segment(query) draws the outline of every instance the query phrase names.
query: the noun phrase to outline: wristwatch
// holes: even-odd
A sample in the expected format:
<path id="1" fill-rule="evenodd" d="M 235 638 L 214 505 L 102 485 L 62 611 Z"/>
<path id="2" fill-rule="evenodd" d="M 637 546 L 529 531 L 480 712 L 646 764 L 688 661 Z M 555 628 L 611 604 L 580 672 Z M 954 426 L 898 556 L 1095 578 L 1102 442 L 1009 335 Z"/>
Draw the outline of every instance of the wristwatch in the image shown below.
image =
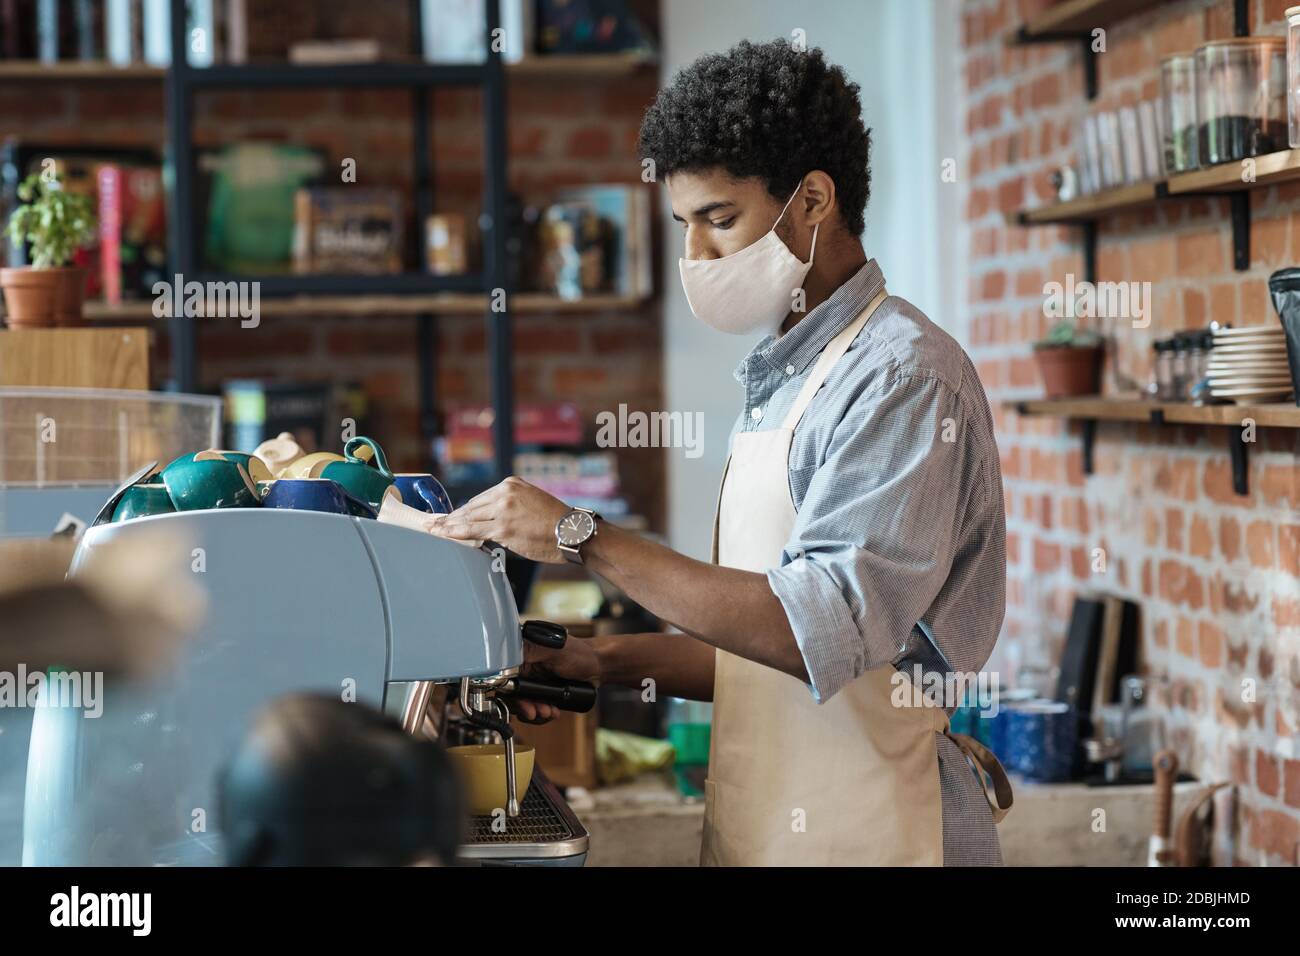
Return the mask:
<path id="1" fill-rule="evenodd" d="M 584 564 L 580 547 L 594 537 L 597 532 L 596 521 L 601 519 L 600 515 L 591 509 L 575 507 L 558 520 L 555 530 L 558 550 L 571 563 Z"/>

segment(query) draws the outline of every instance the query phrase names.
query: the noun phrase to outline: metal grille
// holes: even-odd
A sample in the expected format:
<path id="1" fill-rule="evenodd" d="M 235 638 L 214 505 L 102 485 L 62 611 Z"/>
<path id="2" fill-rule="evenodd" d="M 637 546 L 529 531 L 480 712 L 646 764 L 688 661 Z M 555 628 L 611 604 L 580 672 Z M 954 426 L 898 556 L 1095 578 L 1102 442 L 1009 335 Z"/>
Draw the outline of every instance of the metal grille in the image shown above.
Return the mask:
<path id="1" fill-rule="evenodd" d="M 494 819 L 490 816 L 472 816 L 469 845 L 490 844 L 542 843 L 556 842 L 571 839 L 577 835 L 547 798 L 543 789 L 535 778 L 520 806 L 520 815 L 512 819 L 506 816 L 504 831 L 494 832 L 492 826 Z"/>

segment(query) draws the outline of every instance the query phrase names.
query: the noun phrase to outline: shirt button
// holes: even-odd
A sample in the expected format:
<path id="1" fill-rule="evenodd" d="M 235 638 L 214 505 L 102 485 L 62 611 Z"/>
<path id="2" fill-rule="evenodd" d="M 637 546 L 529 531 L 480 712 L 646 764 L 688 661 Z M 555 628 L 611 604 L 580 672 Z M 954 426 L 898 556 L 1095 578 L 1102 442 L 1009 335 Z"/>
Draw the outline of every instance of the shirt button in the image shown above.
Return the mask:
<path id="1" fill-rule="evenodd" d="M 785 375 L 793 375 L 795 371 L 795 367 L 792 365 L 787 365 L 785 369 Z"/>
<path id="2" fill-rule="evenodd" d="M 760 422 L 764 414 L 760 407 L 754 407 L 751 411 L 751 416 L 754 422 Z"/>

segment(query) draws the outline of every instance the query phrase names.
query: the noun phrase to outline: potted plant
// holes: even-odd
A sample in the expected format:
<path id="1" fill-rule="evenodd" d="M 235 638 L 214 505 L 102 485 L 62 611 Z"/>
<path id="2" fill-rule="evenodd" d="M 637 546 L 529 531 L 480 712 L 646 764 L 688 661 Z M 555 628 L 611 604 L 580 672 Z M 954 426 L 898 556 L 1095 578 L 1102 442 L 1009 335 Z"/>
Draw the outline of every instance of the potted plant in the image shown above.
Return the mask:
<path id="1" fill-rule="evenodd" d="M 94 240 L 96 233 L 96 218 L 90 197 L 65 191 L 57 175 L 35 173 L 18 186 L 18 196 L 22 203 L 10 216 L 7 233 L 14 244 L 30 244 L 31 266 L 0 269 L 0 285 L 3 289 L 8 324 L 12 327 L 44 327 L 54 325 L 75 325 L 80 323 L 85 290 L 85 269 L 69 266 L 75 252 Z"/>
<path id="2" fill-rule="evenodd" d="M 1045 397 L 1054 398 L 1099 394 L 1104 347 L 1100 336 L 1092 331 L 1079 328 L 1069 320 L 1062 320 L 1055 325 L 1044 339 L 1034 344 L 1034 356 L 1044 385 Z"/>

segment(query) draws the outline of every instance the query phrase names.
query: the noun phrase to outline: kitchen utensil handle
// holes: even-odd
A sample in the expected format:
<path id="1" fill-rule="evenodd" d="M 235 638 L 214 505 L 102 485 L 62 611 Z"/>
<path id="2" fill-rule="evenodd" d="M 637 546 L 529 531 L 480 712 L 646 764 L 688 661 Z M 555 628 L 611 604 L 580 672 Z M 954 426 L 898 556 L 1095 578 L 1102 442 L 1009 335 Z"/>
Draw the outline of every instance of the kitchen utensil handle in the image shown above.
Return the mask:
<path id="1" fill-rule="evenodd" d="M 562 710 L 583 713 L 590 711 L 597 701 L 597 690 L 594 685 L 584 682 L 549 683 L 525 678 L 514 678 L 509 682 L 507 696 L 552 704 Z"/>
<path id="2" fill-rule="evenodd" d="M 1178 757 L 1172 750 L 1163 750 L 1156 754 L 1153 763 L 1155 774 L 1155 801 L 1153 827 L 1149 847 L 1148 866 L 1168 866 L 1172 864 L 1173 855 L 1170 838 L 1171 830 L 1173 793 L 1178 771 Z"/>
<path id="3" fill-rule="evenodd" d="M 528 620 L 522 626 L 522 635 L 524 639 L 540 646 L 552 649 L 560 649 L 564 647 L 567 640 L 567 630 L 561 625 L 541 620 Z"/>

